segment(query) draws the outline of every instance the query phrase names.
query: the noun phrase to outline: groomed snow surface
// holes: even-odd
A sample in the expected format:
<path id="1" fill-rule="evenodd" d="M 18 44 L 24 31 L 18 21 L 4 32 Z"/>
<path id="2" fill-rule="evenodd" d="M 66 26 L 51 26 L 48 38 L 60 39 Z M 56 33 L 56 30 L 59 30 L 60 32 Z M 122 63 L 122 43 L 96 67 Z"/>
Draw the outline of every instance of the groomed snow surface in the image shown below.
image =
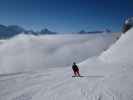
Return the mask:
<path id="1" fill-rule="evenodd" d="M 133 47 L 132 43 L 133 33 L 133 28 L 126 33 L 126 34 L 122 35 L 120 39 L 116 42 L 116 37 L 114 34 L 110 35 L 100 35 L 89 38 L 91 36 L 85 36 L 81 38 L 80 36 L 72 38 L 72 36 L 67 37 L 67 40 L 65 36 L 57 36 L 56 38 L 51 36 L 46 37 L 22 36 L 15 37 L 15 38 L 10 40 L 4 41 L 1 45 L 0 49 L 0 53 L 2 56 L 0 59 L 2 64 L 0 69 L 2 70 L 3 74 L 0 75 L 0 100 L 132 100 L 133 98 L 133 77 L 132 79 L 133 73 L 133 67 L 132 58 Z M 41 63 L 40 59 L 44 58 L 46 54 L 53 56 L 54 53 L 55 58 L 51 57 L 56 60 L 60 60 L 65 59 L 64 58 L 63 54 L 68 57 L 65 58 L 67 63 L 62 67 L 43 65 L 45 60 L 45 59 Z M 83 77 L 74 77 L 76 78 L 71 77 L 73 74 L 70 66 L 67 61 L 69 59 L 73 60 L 69 54 L 72 54 L 73 57 L 80 53 L 81 55 L 77 56 L 84 59 L 75 59 L 79 62 L 78 64 L 81 72 L 80 72 Z M 36 63 L 40 63 L 44 66 L 42 69 L 39 65 L 39 69 Z M 25 55 L 30 53 L 30 56 L 25 57 Z M 57 66 L 63 64 L 58 62 Z M 25 70 L 20 72 L 20 69 L 25 69 Z M 51 43 L 50 39 L 55 40 Z M 86 47 L 90 45 L 91 49 Z M 54 60 L 50 59 L 52 64 Z M 75 52 L 78 48 L 80 51 Z M 58 56 L 59 53 L 62 56 Z M 26 61 L 26 64 L 22 64 Z M 15 71 L 17 73 L 11 73 Z M 89 50 L 92 52 L 90 54 Z M 93 52 L 90 50 L 95 50 Z M 61 50 L 58 48 L 61 47 Z M 36 59 L 34 58 L 36 55 Z M 58 57 L 62 57 L 61 59 Z M 38 62 L 35 60 L 39 60 Z M 110 48 L 107 50 L 105 49 Z M 4 74 L 9 73 L 11 74 Z"/>

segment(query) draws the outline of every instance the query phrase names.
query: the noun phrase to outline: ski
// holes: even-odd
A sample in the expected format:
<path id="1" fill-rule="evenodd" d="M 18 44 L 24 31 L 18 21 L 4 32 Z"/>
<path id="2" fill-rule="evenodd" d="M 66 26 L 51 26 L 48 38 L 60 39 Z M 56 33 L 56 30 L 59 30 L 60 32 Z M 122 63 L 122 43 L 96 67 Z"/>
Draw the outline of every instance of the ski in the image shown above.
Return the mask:
<path id="1" fill-rule="evenodd" d="M 74 77 L 85 77 L 83 76 L 71 76 Z"/>

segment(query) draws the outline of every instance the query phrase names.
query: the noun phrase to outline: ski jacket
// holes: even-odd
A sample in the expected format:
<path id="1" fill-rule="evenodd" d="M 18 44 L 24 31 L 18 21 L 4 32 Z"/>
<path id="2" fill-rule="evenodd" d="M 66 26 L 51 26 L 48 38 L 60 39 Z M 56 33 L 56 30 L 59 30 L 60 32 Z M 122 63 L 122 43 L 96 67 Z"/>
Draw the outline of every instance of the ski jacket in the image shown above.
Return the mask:
<path id="1" fill-rule="evenodd" d="M 72 67 L 73 71 L 79 71 L 78 67 L 75 63 Z"/>

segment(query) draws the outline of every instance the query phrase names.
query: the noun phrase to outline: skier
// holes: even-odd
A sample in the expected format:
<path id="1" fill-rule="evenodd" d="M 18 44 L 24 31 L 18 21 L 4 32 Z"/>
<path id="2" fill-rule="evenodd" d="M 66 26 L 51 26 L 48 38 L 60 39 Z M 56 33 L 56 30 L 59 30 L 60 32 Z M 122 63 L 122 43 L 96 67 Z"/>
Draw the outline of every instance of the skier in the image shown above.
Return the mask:
<path id="1" fill-rule="evenodd" d="M 80 76 L 79 69 L 75 62 L 73 62 L 72 68 L 75 76 Z"/>

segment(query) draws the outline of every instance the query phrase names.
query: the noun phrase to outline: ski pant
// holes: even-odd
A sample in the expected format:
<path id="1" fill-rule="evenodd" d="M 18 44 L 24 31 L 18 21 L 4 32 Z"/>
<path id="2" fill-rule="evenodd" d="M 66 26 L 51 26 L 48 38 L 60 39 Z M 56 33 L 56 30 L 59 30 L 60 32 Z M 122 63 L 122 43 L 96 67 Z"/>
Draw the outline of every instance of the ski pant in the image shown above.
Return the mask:
<path id="1" fill-rule="evenodd" d="M 79 70 L 75 71 L 74 72 L 75 77 L 76 76 L 80 76 Z"/>

